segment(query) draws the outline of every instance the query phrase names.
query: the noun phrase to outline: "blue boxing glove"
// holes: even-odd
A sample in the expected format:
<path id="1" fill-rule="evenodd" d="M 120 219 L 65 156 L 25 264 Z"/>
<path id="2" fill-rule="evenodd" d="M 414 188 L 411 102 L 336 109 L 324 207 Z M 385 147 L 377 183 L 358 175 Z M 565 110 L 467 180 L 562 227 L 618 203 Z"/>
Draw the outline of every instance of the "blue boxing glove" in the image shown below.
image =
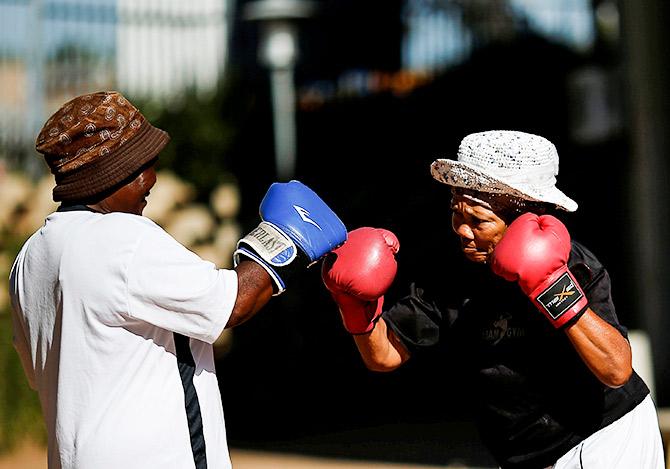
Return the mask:
<path id="1" fill-rule="evenodd" d="M 238 242 L 234 257 L 235 267 L 240 261 L 242 255 L 258 263 L 268 272 L 276 286 L 275 296 L 281 293 L 286 289 L 286 282 L 291 276 L 313 264 L 328 253 L 345 242 L 347 238 L 347 230 L 342 222 L 317 194 L 300 182 L 294 180 L 287 183 L 273 183 L 262 200 L 260 207 L 261 224 Z"/>

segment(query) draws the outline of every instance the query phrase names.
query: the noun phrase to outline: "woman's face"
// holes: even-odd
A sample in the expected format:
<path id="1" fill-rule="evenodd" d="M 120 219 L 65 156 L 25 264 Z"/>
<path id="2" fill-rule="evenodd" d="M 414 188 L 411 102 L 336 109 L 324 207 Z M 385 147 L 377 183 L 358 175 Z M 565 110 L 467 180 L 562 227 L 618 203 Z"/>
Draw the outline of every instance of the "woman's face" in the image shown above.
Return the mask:
<path id="1" fill-rule="evenodd" d="M 490 209 L 460 195 L 454 195 L 451 205 L 452 215 L 452 227 L 455 233 L 459 236 L 462 250 L 468 260 L 479 263 L 487 263 L 497 243 L 502 239 L 507 227 L 507 223 Z"/>

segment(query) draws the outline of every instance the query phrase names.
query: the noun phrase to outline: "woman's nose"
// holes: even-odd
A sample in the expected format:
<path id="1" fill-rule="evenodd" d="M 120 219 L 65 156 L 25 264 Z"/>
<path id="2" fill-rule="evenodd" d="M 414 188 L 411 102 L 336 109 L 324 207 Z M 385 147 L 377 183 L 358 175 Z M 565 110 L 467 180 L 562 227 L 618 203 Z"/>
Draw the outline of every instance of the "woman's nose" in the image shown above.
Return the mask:
<path id="1" fill-rule="evenodd" d="M 469 239 L 467 240 L 472 240 L 474 237 L 472 230 L 466 223 L 461 223 L 453 227 L 456 234 L 462 238 Z"/>

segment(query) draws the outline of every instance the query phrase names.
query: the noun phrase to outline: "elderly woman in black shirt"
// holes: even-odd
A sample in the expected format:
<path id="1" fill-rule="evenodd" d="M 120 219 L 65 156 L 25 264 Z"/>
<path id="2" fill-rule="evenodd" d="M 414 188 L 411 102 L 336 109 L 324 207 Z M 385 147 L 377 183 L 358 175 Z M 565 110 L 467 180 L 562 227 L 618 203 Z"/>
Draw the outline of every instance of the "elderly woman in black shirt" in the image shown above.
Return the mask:
<path id="1" fill-rule="evenodd" d="M 663 469 L 663 452 L 654 403 L 643 380 L 633 371 L 626 329 L 619 323 L 612 300 L 608 272 L 588 249 L 571 238 L 565 226 L 552 213 L 576 211 L 578 205 L 555 186 L 559 160 L 555 145 L 540 136 L 514 131 L 489 131 L 467 135 L 460 144 L 457 160 L 437 159 L 431 166 L 432 177 L 451 187 L 452 228 L 459 238 L 466 263 L 452 283 L 446 286 L 444 279 L 429 279 L 427 284 L 412 283 L 407 294 L 394 304 L 384 304 L 384 295 L 395 278 L 398 239 L 389 231 L 366 227 L 351 231 L 348 241 L 323 264 L 323 280 L 337 303 L 346 329 L 352 334 L 365 365 L 373 371 L 393 371 L 412 357 L 434 349 L 457 350 L 465 371 L 455 379 L 474 383 L 477 423 L 483 440 L 503 469 L 583 468 Z"/>

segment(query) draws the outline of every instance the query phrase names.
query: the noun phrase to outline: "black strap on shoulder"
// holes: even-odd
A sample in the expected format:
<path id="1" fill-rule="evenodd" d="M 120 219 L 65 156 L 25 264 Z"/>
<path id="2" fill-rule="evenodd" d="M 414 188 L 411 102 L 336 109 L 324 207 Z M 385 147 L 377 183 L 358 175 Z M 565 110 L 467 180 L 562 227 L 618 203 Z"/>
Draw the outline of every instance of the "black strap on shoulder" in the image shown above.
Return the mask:
<path id="1" fill-rule="evenodd" d="M 195 370 L 195 363 L 190 349 L 189 338 L 183 335 L 177 333 L 173 333 L 174 337 L 176 353 L 179 371 L 184 391 L 185 403 L 185 407 L 187 418 L 192 452 L 196 469 L 207 469 L 206 449 L 200 406 L 196 390 L 193 381 Z"/>

